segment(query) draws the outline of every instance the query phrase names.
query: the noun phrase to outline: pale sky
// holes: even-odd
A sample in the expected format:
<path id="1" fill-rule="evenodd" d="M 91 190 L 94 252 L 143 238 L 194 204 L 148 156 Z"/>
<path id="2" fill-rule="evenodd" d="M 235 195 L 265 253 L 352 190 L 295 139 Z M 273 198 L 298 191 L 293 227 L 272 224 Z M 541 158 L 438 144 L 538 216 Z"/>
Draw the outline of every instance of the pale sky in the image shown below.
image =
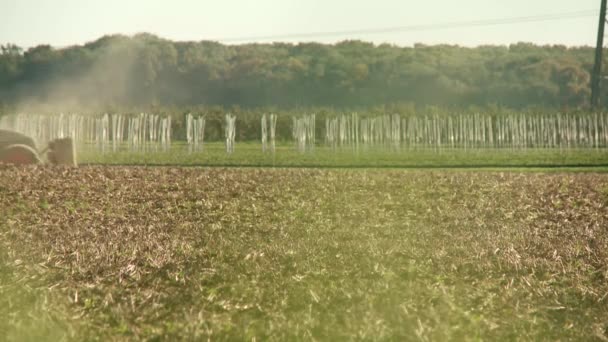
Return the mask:
<path id="1" fill-rule="evenodd" d="M 60 47 L 88 42 L 107 34 L 119 33 L 126 34 L 148 32 L 173 40 L 219 40 L 231 38 L 273 36 L 322 32 L 351 31 L 420 25 L 437 25 L 452 23 L 539 16 L 596 10 L 599 14 L 600 0 L 443 0 L 436 1 L 390 0 L 183 0 L 161 1 L 157 0 L 0 0 L 0 44 L 13 43 L 25 48 L 41 44 L 49 44 Z M 522 41 L 540 44 L 595 45 L 598 15 L 590 12 L 584 17 L 537 22 L 520 22 L 498 25 L 389 32 L 374 34 L 357 33 L 324 37 L 286 38 L 259 41 L 263 42 L 280 41 L 316 41 L 329 43 L 347 39 L 359 39 L 376 43 L 390 43 L 408 47 L 415 43 L 435 44 L 442 43 L 472 46 L 483 44 L 503 45 Z"/>

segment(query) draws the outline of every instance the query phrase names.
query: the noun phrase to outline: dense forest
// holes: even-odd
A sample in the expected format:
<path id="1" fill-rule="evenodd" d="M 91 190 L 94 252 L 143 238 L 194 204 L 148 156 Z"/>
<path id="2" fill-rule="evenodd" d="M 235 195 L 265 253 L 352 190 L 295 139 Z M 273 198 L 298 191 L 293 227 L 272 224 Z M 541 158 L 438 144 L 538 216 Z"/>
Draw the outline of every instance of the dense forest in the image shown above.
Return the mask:
<path id="1" fill-rule="evenodd" d="M 371 107 L 389 104 L 430 105 L 464 108 L 472 106 L 497 106 L 515 109 L 538 107 L 561 109 L 581 109 L 588 104 L 590 74 L 594 53 L 591 47 L 539 46 L 527 43 L 520 43 L 507 46 L 482 46 L 473 48 L 445 45 L 402 47 L 385 44 L 380 45 L 359 41 L 346 41 L 331 45 L 315 43 L 290 44 L 286 43 L 227 45 L 209 41 L 193 42 L 175 42 L 144 33 L 130 37 L 121 35 L 106 36 L 87 44 L 62 48 L 41 45 L 26 50 L 11 44 L 2 45 L 0 57 L 0 104 L 6 108 L 17 107 L 24 104 L 50 104 L 91 108 L 135 108 L 155 106 L 236 106 L 247 108 L 263 106 L 293 107 Z"/>

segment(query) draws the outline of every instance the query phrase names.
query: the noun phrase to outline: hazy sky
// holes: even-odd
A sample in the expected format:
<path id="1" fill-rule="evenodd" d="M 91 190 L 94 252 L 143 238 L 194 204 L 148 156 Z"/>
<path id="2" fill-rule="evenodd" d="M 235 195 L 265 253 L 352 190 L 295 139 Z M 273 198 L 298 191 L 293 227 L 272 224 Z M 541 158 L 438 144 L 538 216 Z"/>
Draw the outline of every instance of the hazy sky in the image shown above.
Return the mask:
<path id="1" fill-rule="evenodd" d="M 305 33 L 375 29 L 416 25 L 428 25 L 556 14 L 599 9 L 600 0 L 458 0 L 421 1 L 409 0 L 186 0 L 161 1 L 157 0 L 0 0 L 0 43 L 14 43 L 23 47 L 45 44 L 64 46 L 79 44 L 96 39 L 105 34 L 117 33 L 130 34 L 148 32 L 174 40 L 197 40 L 284 35 Z M 587 17 L 552 21 L 485 26 L 450 28 L 416 31 L 406 31 L 375 34 L 355 34 L 326 37 L 313 37 L 273 40 L 288 41 L 310 41 L 333 42 L 346 39 L 359 39 L 381 43 L 386 42 L 401 45 L 411 45 L 417 42 L 430 44 L 445 43 L 472 46 L 482 44 L 507 44 L 522 41 L 544 44 L 595 45 L 598 16 L 592 14 Z"/>

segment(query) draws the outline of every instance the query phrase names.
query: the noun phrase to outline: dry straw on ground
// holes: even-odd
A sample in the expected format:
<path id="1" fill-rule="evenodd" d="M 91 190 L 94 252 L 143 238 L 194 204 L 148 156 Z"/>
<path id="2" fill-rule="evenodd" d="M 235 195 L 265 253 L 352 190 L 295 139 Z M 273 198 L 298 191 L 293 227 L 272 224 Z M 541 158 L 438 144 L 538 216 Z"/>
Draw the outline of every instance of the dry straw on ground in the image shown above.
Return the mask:
<path id="1" fill-rule="evenodd" d="M 47 336 L 67 336 L 76 339 L 110 339 L 189 338 L 281 340 L 300 339 L 366 339 L 435 340 L 458 339 L 558 339 L 607 340 L 608 332 L 608 174 L 570 174 L 379 171 L 350 171 L 166 168 L 88 167 L 81 168 L 0 166 L 0 328 L 10 340 L 31 337 L 32 331 L 41 331 Z"/>

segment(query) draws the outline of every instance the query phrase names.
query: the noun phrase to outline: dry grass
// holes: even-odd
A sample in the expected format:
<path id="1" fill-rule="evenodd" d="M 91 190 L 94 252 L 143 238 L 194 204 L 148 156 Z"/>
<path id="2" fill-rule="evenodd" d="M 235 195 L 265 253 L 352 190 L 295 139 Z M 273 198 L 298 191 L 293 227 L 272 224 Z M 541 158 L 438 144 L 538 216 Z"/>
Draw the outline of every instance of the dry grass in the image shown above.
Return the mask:
<path id="1" fill-rule="evenodd" d="M 0 328 L 9 340 L 34 340 L 42 336 L 80 340 L 164 339 L 189 338 L 280 340 L 299 339 L 430 340 L 529 339 L 544 340 L 608 340 L 608 174 L 529 174 L 454 172 L 267 170 L 97 167 L 76 168 L 0 166 Z"/>

